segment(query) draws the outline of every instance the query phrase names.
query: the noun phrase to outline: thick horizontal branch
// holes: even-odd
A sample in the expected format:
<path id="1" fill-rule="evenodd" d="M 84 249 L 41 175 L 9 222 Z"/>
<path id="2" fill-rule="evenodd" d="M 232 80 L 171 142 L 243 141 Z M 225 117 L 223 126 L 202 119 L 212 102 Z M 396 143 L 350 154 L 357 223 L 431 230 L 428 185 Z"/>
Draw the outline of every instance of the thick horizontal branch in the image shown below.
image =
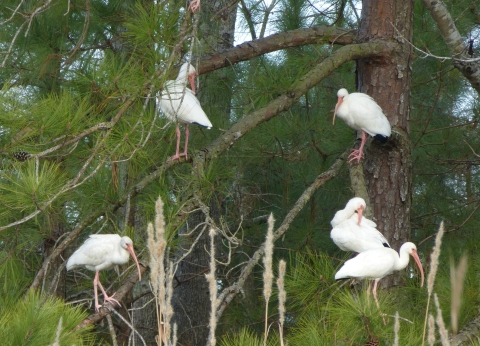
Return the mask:
<path id="1" fill-rule="evenodd" d="M 247 42 L 219 53 L 201 58 L 198 69 L 199 74 L 203 74 L 218 69 L 265 54 L 276 51 L 288 48 L 312 44 L 319 44 L 324 43 L 346 45 L 354 43 L 356 32 L 352 30 L 348 30 L 334 27 L 318 26 L 318 27 L 298 29 L 276 34 L 260 39 Z"/>

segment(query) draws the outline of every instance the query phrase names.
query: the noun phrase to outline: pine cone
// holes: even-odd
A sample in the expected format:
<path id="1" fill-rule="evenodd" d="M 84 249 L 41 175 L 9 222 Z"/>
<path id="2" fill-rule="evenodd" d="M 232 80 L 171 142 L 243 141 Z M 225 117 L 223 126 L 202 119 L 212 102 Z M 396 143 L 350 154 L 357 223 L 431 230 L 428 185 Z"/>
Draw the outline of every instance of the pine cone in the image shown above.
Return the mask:
<path id="1" fill-rule="evenodd" d="M 26 161 L 29 157 L 30 159 L 30 154 L 28 152 L 22 151 L 17 151 L 19 152 L 14 152 L 13 155 L 14 158 L 19 161 L 22 162 Z"/>

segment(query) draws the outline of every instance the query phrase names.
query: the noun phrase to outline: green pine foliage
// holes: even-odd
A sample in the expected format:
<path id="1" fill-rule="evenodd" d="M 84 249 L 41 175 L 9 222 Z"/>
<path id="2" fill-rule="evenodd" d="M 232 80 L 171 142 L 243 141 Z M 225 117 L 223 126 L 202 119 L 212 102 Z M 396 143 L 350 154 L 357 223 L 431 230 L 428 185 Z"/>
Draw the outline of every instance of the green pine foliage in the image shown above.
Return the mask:
<path id="1" fill-rule="evenodd" d="M 1 68 L 0 117 L 0 227 L 27 217 L 39 210 L 43 211 L 22 224 L 0 231 L 0 335 L 11 334 L 8 345 L 29 337 L 31 344 L 52 345 L 62 317 L 60 344 L 89 344 L 91 339 L 71 331 L 86 315 L 56 300 L 31 293 L 24 294 L 44 260 L 39 249 L 58 240 L 53 220 L 59 221 L 65 232 L 71 231 L 87 217 L 105 211 L 86 227 L 64 257 L 94 232 L 130 234 L 137 248 L 143 248 L 143 228 L 125 224 L 124 206 L 128 190 L 136 192 L 131 200 L 136 220 L 153 220 L 153 204 L 159 194 L 165 202 L 169 247 L 177 245 L 178 216 L 194 192 L 204 201 L 214 198 L 221 215 L 220 223 L 240 240 L 230 255 L 227 244 L 219 251 L 229 266 L 217 269 L 221 289 L 234 282 L 242 266 L 264 239 L 264 225 L 247 221 L 272 212 L 281 221 L 307 186 L 354 143 L 354 132 L 341 120 L 331 124 L 338 88 L 355 91 L 355 63 L 350 61 L 309 91 L 293 107 L 252 130 L 226 152 L 203 167 L 180 164 L 152 179 L 140 193 L 133 187 L 143 182 L 175 152 L 175 127 L 156 111 L 154 98 L 166 81 L 176 77 L 175 65 L 182 59 L 196 58 L 211 51 L 194 40 L 179 41 L 187 13 L 183 1 L 131 2 L 119 1 L 91 2 L 67 2 L 60 2 L 37 14 L 29 27 L 21 28 L 6 68 Z M 413 58 L 412 105 L 410 125 L 413 154 L 413 176 L 412 239 L 418 246 L 425 265 L 440 221 L 445 220 L 447 231 L 434 291 L 439 295 L 445 321 L 449 321 L 451 288 L 448 267 L 450 259 L 470 254 L 460 315 L 461 326 L 474 317 L 480 304 L 476 289 L 480 263 L 477 254 L 479 214 L 476 208 L 480 186 L 478 170 L 480 140 L 478 123 L 480 112 L 477 97 L 449 60 L 426 58 L 416 50 Z M 378 291 L 386 326 L 371 296 L 365 294 L 366 285 L 333 282 L 334 272 L 349 256 L 338 251 L 329 236 L 331 218 L 352 195 L 348 171 L 344 166 L 338 176 L 320 189 L 293 221 L 286 235 L 276 243 L 275 258 L 288 258 L 286 340 L 295 345 L 359 344 L 374 335 L 384 344 L 393 343 L 393 315 L 400 312 L 400 345 L 420 345 L 426 297 L 413 270 L 404 272 L 404 287 Z M 289 91 L 311 68 L 339 47 L 333 44 L 317 44 L 271 53 L 201 76 L 199 98 L 214 127 L 210 131 L 192 126 L 189 156 L 218 139 L 225 129 Z M 267 34 L 320 25 L 357 28 L 356 1 L 337 1 L 315 7 L 306 0 L 282 0 L 270 15 Z M 263 345 L 262 331 L 264 307 L 261 297 L 261 268 L 257 268 L 244 290 L 245 298 L 233 301 L 221 319 L 218 333 L 227 334 L 220 345 Z M 429 15 L 418 0 L 415 4 L 415 45 L 441 57 L 449 54 Z M 240 4 L 250 16 L 237 16 L 238 30 L 258 37 L 265 14 L 264 2 L 246 1 Z M 465 39 L 474 38 L 477 51 L 476 14 L 461 3 L 446 1 Z M 67 276 L 66 300 L 84 291 L 90 300 L 93 272 L 83 276 Z M 0 29 L 0 41 L 6 48 L 25 19 L 17 14 Z M 19 1 L 3 1 L 0 22 L 9 18 Z M 122 278 L 112 272 L 102 272 L 101 280 L 117 287 Z M 19 151 L 42 157 L 21 162 L 12 156 Z M 278 344 L 276 324 L 272 322 L 269 344 Z M 35 3 L 22 3 L 20 13 L 32 13 Z M 269 314 L 274 322 L 277 314 L 275 304 L 271 304 Z M 77 187 L 69 187 L 83 168 Z M 178 44 L 178 59 L 168 61 Z M 191 25 L 185 34 L 197 34 Z M 88 132 L 100 123 L 108 126 Z M 108 123 L 117 118 L 118 122 L 111 129 Z M 62 145 L 79 136 L 79 141 Z M 44 153 L 57 145 L 61 148 Z"/>
<path id="2" fill-rule="evenodd" d="M 237 333 L 226 335 L 219 343 L 220 346 L 234 346 L 238 345 L 247 346 L 264 346 L 264 341 L 262 337 L 257 335 L 249 330 L 247 327 Z M 267 346 L 279 345 L 279 341 L 275 337 L 271 337 L 267 342 Z"/>
<path id="3" fill-rule="evenodd" d="M 29 345 L 33 346 L 56 345 L 93 345 L 93 339 L 90 326 L 80 331 L 74 329 L 87 315 L 81 308 L 65 305 L 63 300 L 53 297 L 47 297 L 34 291 L 29 291 L 24 297 L 20 298 L 9 297 L 12 300 L 7 303 L 7 308 L 1 309 L 0 316 L 0 333 L 2 336 L 2 342 L 6 345 Z"/>

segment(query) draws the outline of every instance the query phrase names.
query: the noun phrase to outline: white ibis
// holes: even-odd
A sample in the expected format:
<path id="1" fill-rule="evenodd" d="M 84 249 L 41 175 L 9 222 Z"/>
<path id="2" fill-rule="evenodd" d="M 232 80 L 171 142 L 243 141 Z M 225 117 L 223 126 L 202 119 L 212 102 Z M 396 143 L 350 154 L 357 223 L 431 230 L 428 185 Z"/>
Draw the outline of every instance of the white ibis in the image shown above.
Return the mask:
<path id="1" fill-rule="evenodd" d="M 170 80 L 165 82 L 163 91 L 159 99 L 159 106 L 167 118 L 176 123 L 176 133 L 177 137 L 176 150 L 176 154 L 167 161 L 177 160 L 184 156 L 187 158 L 187 154 L 189 133 L 188 124 L 196 124 L 210 129 L 213 126 L 202 108 L 199 101 L 195 96 L 195 84 L 194 80 L 196 73 L 195 69 L 190 63 L 184 63 L 181 67 L 176 80 Z M 185 124 L 185 142 L 184 151 L 181 155 L 179 151 L 181 132 L 180 134 L 179 122 Z M 192 90 L 186 88 L 187 80 L 190 80 Z"/>
<path id="2" fill-rule="evenodd" d="M 125 236 L 121 237 L 116 234 L 95 234 L 89 236 L 82 246 L 75 251 L 69 259 L 66 266 L 67 270 L 79 267 L 83 267 L 92 271 L 96 271 L 94 280 L 95 310 L 99 311 L 100 306 L 98 300 L 97 285 L 99 286 L 104 296 L 104 302 L 117 303 L 120 307 L 120 303 L 113 297 L 115 293 L 109 297 L 100 282 L 99 277 L 100 270 L 109 269 L 116 265 L 122 265 L 128 262 L 130 254 L 136 263 L 140 281 L 141 275 L 140 267 L 133 248 L 133 242 L 129 237 Z"/>
<path id="3" fill-rule="evenodd" d="M 421 286 L 423 286 L 424 280 L 424 274 L 422 265 L 418 256 L 415 244 L 406 241 L 400 248 L 399 253 L 390 248 L 381 248 L 369 250 L 358 254 L 357 256 L 345 262 L 338 272 L 334 275 L 336 280 L 349 278 L 364 279 L 371 279 L 375 280 L 373 292 L 374 298 L 378 308 L 379 305 L 376 293 L 377 285 L 379 280 L 386 276 L 403 269 L 409 264 L 409 254 L 413 257 L 421 273 Z"/>
<path id="4" fill-rule="evenodd" d="M 347 90 L 343 88 L 337 92 L 338 100 L 333 119 L 333 125 L 336 114 L 345 121 L 348 126 L 358 131 L 362 131 L 362 138 L 360 148 L 353 150 L 349 157 L 349 162 L 356 159 L 358 164 L 364 155 L 363 150 L 368 134 L 381 142 L 385 143 L 391 134 L 391 127 L 389 121 L 383 113 L 380 107 L 371 97 L 366 94 L 357 92 L 349 94 Z"/>
<path id="5" fill-rule="evenodd" d="M 331 222 L 333 228 L 330 235 L 334 243 L 343 251 L 350 251 L 358 253 L 377 248 L 391 247 L 386 239 L 376 228 L 376 224 L 362 215 L 366 205 L 365 201 L 359 197 L 355 197 L 350 200 L 344 209 L 337 212 Z"/>

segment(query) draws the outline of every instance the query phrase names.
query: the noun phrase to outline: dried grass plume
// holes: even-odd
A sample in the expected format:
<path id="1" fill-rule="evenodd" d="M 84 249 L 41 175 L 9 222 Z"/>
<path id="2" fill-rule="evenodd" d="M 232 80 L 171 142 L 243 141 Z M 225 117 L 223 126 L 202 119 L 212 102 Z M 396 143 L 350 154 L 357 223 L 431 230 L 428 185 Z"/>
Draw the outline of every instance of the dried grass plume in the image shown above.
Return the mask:
<path id="1" fill-rule="evenodd" d="M 156 299 L 157 319 L 158 323 L 157 327 L 160 341 L 160 345 L 170 339 L 171 330 L 170 321 L 173 314 L 173 309 L 171 305 L 171 300 L 172 288 L 168 287 L 165 268 L 165 254 L 167 246 L 165 234 L 165 223 L 163 213 L 164 204 L 159 196 L 155 206 L 155 227 L 150 223 L 148 224 L 147 231 L 148 238 L 147 243 L 150 256 L 150 267 L 152 291 Z M 169 276 L 171 281 L 173 277 L 173 268 L 170 268 Z M 167 289 L 171 289 L 169 293 L 170 297 L 167 294 Z"/>
<path id="2" fill-rule="evenodd" d="M 453 260 L 450 266 L 450 275 L 452 291 L 451 296 L 451 321 L 452 331 L 454 335 L 458 332 L 458 321 L 461 304 L 461 297 L 463 290 L 463 286 L 466 272 L 467 268 L 467 258 L 466 254 L 463 254 L 460 260 L 458 267 L 456 269 Z"/>
<path id="3" fill-rule="evenodd" d="M 286 263 L 284 260 L 280 260 L 279 265 L 279 272 L 277 280 L 278 293 L 279 325 L 280 342 L 282 346 L 284 345 L 283 336 L 283 330 L 285 318 L 285 313 L 286 293 L 284 285 L 284 280 L 286 269 Z"/>
<path id="4" fill-rule="evenodd" d="M 434 346 L 435 340 L 435 322 L 434 318 L 432 314 L 429 314 L 428 321 L 428 336 L 427 341 L 428 339 L 429 346 Z"/>
<path id="5" fill-rule="evenodd" d="M 442 314 L 442 310 L 441 310 L 437 294 L 435 292 L 434 294 L 434 300 L 437 310 L 437 314 L 436 321 L 438 328 L 440 336 L 442 346 L 450 346 L 448 332 L 445 326 Z"/>
<path id="6" fill-rule="evenodd" d="M 216 313 L 219 304 L 219 300 L 217 298 L 217 291 L 218 291 L 216 278 L 215 277 L 216 266 L 215 253 L 215 241 L 214 243 L 215 235 L 215 231 L 212 227 L 210 230 L 211 245 L 210 248 L 210 272 L 204 275 L 209 283 L 209 292 L 210 294 L 211 308 L 209 326 L 209 333 L 207 345 L 211 346 L 215 346 L 216 342 L 215 332 L 217 324 Z"/>
<path id="7" fill-rule="evenodd" d="M 264 288 L 263 293 L 266 301 L 265 314 L 264 344 L 265 346 L 268 334 L 268 304 L 271 294 L 272 290 L 273 274 L 272 266 L 273 252 L 273 235 L 274 219 L 271 213 L 268 220 L 268 229 L 264 245 L 265 249 L 265 253 L 263 259 L 264 268 L 263 277 Z"/>

